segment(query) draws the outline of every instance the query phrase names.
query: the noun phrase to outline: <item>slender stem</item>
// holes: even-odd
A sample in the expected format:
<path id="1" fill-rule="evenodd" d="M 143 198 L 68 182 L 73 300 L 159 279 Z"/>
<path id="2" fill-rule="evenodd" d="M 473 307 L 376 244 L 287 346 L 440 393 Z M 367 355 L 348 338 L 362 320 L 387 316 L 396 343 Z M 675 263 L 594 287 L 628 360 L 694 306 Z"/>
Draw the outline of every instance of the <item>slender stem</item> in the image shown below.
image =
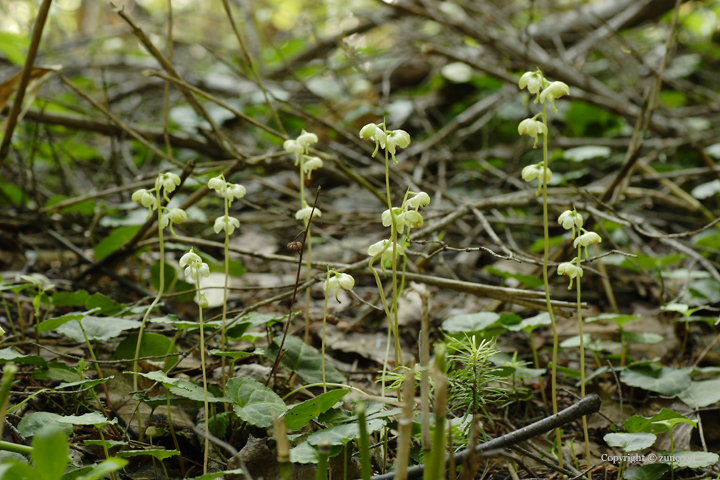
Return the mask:
<path id="1" fill-rule="evenodd" d="M 547 309 L 550 317 L 553 337 L 552 371 L 551 375 L 552 399 L 553 414 L 558 414 L 557 393 L 557 367 L 558 341 L 558 333 L 551 301 L 548 276 L 549 246 L 549 230 L 548 213 L 547 190 L 547 174 L 549 158 L 548 157 L 548 133 L 543 134 L 543 171 L 541 180 L 542 184 L 543 208 L 544 246 L 543 269 L 543 280 L 545 291 Z M 558 462 L 560 467 L 563 468 L 562 442 L 560 428 L 555 429 L 558 448 Z M 543 102 L 543 121 L 545 128 L 545 132 L 550 132 L 547 128 L 547 119 L 546 104 Z"/>
<path id="2" fill-rule="evenodd" d="M 18 453 L 24 455 L 31 455 L 33 451 L 32 447 L 13 443 L 4 441 L 0 441 L 0 451 L 6 451 Z"/>
<path id="3" fill-rule="evenodd" d="M 581 389 L 581 397 L 585 398 L 585 350 L 583 332 L 583 320 L 581 308 L 581 278 L 577 277 L 577 307 L 578 323 L 580 339 L 580 367 Z M 590 468 L 591 463 L 588 428 L 587 425 L 587 417 L 583 415 L 582 420 L 585 448 L 586 468 Z M 578 246 L 577 266 L 580 267 L 581 246 Z"/>
<path id="4" fill-rule="evenodd" d="M 539 360 L 538 356 L 537 349 L 534 344 L 534 340 L 533 336 L 532 331 L 528 331 L 530 345 L 533 357 L 534 365 L 535 368 L 538 369 L 540 368 Z M 539 379 L 538 381 L 540 385 L 540 391 L 544 406 L 547 410 L 548 406 L 545 390 L 542 385 L 542 381 Z"/>
<path id="5" fill-rule="evenodd" d="M 4 296 L 4 294 L 1 298 L 3 303 L 7 319 L 11 329 L 14 336 L 17 337 L 17 332 L 10 313 L 9 306 Z"/>
<path id="6" fill-rule="evenodd" d="M 392 289 L 393 295 L 391 312 L 393 313 L 393 317 L 388 318 L 390 325 L 394 325 L 395 347 L 395 364 L 396 368 L 403 363 L 399 340 L 399 322 L 397 308 L 398 295 L 397 286 L 397 237 L 396 218 L 392 207 L 389 180 L 389 153 L 386 148 L 385 153 L 386 179 L 386 194 L 391 217 L 392 266 Z M 399 389 L 398 393 L 399 397 L 401 393 Z"/>
<path id="7" fill-rule="evenodd" d="M 207 391 L 207 381 L 205 359 L 204 328 L 202 311 L 202 307 L 199 305 L 200 342 L 200 347 L 201 365 L 203 381 L 204 405 L 204 418 L 205 424 L 204 428 L 205 434 L 205 442 L 203 468 L 203 474 L 207 474 L 208 461 L 209 455 L 209 426 L 208 422 L 209 416 L 209 405 Z M 196 281 L 196 288 L 199 294 L 201 292 L 200 287 L 199 274 Z"/>
<path id="8" fill-rule="evenodd" d="M 382 283 L 376 271 L 373 267 L 373 262 L 383 254 L 381 253 L 371 259 L 368 266 L 376 280 L 381 300 L 382 303 L 389 322 L 387 343 L 385 359 L 383 367 L 382 386 L 382 396 L 385 396 L 385 378 L 387 371 L 389 356 L 390 334 L 394 327 L 391 320 L 391 315 L 388 307 L 383 288 Z"/>
<path id="9" fill-rule="evenodd" d="M 226 352 L 226 327 L 227 305 L 229 270 L 229 237 L 228 228 L 225 228 L 225 240 L 224 244 L 225 266 L 225 276 L 223 294 L 222 316 L 221 337 L 221 351 Z M 225 395 L 226 375 L 226 360 L 224 354 L 221 358 L 222 385 L 223 395 Z M 224 192 L 224 207 L 226 220 L 229 216 L 229 210 L 227 190 L 227 183 L 225 183 Z M 227 411 L 229 405 L 225 404 L 225 410 Z"/>
<path id="10" fill-rule="evenodd" d="M 104 378 L 101 371 L 99 363 L 97 362 L 97 358 L 91 346 L 91 344 L 88 338 L 80 320 L 77 320 L 84 337 L 96 371 L 100 380 Z M 94 389 L 91 389 L 91 391 L 95 397 L 101 410 L 108 420 L 113 420 L 109 414 L 95 393 Z M 110 403 L 109 402 L 109 394 L 104 383 L 103 385 L 104 392 L 106 396 L 106 402 Z"/>
<path id="11" fill-rule="evenodd" d="M 323 390 L 323 393 L 327 392 L 326 378 L 325 361 L 325 338 L 326 330 L 327 312 L 329 292 L 328 286 L 330 277 L 330 272 L 329 267 L 327 269 L 325 298 L 324 301 L 323 324 L 322 331 L 321 361 Z"/>
<path id="12" fill-rule="evenodd" d="M 106 442 L 104 436 L 102 432 L 102 427 L 100 426 L 96 426 L 96 430 L 97 429 L 102 442 L 104 452 L 106 459 L 109 459 L 110 457 Z M 114 472 L 110 472 L 110 475 L 112 480 L 116 480 L 116 477 Z"/>
<path id="13" fill-rule="evenodd" d="M 14 291 L 16 302 L 16 306 L 18 313 L 18 321 L 20 329 L 21 339 L 22 343 L 23 342 L 25 341 L 25 337 L 24 320 L 22 316 L 22 312 L 19 299 L 19 293 L 16 291 Z"/>
<path id="14" fill-rule="evenodd" d="M 140 348 L 145 326 L 150 313 L 157 304 L 162 296 L 164 289 L 164 282 L 165 278 L 164 273 L 164 241 L 163 228 L 160 228 L 162 217 L 160 182 L 156 180 L 155 203 L 155 208 L 158 213 L 158 228 L 160 259 L 160 270 L 159 287 L 157 295 L 146 311 L 141 323 L 135 353 L 135 359 L 133 365 L 133 372 L 137 373 L 133 377 L 133 390 L 138 391 L 138 359 L 140 356 Z M 142 431 L 139 436 L 142 438 Z M 139 416 L 137 421 L 140 422 Z"/>

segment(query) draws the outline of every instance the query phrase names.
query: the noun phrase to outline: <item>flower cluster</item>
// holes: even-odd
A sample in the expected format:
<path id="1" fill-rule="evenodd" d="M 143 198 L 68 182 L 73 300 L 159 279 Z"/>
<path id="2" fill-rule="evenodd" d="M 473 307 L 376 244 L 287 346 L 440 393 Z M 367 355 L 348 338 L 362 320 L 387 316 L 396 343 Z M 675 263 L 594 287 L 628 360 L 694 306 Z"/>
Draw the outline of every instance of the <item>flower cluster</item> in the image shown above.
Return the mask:
<path id="1" fill-rule="evenodd" d="M 318 138 L 316 134 L 302 130 L 301 134 L 295 139 L 286 140 L 283 145 L 285 150 L 295 156 L 295 165 L 300 165 L 301 173 L 307 175 L 309 180 L 312 172 L 323 167 L 323 160 L 316 156 L 312 157 L 309 156 L 309 147 L 318 142 Z M 295 218 L 304 222 L 309 221 L 312 209 L 308 206 L 303 194 L 303 180 L 301 177 L 301 209 L 296 212 Z M 319 218 L 322 214 L 317 207 L 312 215 Z"/>
<path id="2" fill-rule="evenodd" d="M 226 214 L 216 219 L 213 228 L 216 234 L 224 230 L 230 235 L 233 233 L 235 228 L 239 228 L 240 224 L 238 218 L 230 217 L 227 213 L 228 209 L 231 205 L 233 200 L 244 197 L 246 193 L 245 187 L 239 184 L 234 184 L 227 182 L 222 174 L 217 177 L 210 179 L 208 183 L 209 188 L 216 191 L 219 195 L 224 197 L 226 204 Z"/>
<path id="3" fill-rule="evenodd" d="M 544 78 L 541 72 L 538 70 L 534 72 L 527 72 L 521 76 L 518 84 L 520 89 L 527 88 L 530 93 L 536 95 L 535 102 L 543 104 L 543 113 L 539 113 L 533 117 L 522 120 L 518 126 L 518 134 L 525 135 L 535 138 L 533 148 L 537 148 L 538 135 L 543 134 L 547 143 L 548 128 L 547 123 L 547 116 L 545 112 L 545 101 L 549 100 L 554 112 L 557 113 L 554 103 L 555 99 L 570 93 L 568 85 L 560 81 L 550 82 Z M 552 172 L 543 162 L 525 167 L 522 171 L 522 178 L 528 182 L 538 179 L 538 188 L 536 195 L 540 194 L 543 183 L 548 184 L 552 177 Z M 542 121 L 537 120 L 542 115 Z"/>
<path id="4" fill-rule="evenodd" d="M 405 148 L 409 145 L 411 140 L 409 134 L 403 130 L 399 130 L 387 131 L 384 123 L 377 125 L 373 123 L 369 123 L 362 128 L 359 134 L 360 138 L 374 140 L 376 145 L 375 151 L 373 153 L 373 157 L 376 155 L 380 147 L 381 147 L 391 154 L 393 162 L 396 164 L 397 162 L 395 158 L 396 147 Z"/>
<path id="5" fill-rule="evenodd" d="M 308 155 L 310 145 L 318 142 L 318 138 L 316 134 L 307 132 L 303 129 L 300 136 L 294 140 L 290 139 L 285 141 L 283 145 L 284 149 L 289 153 L 295 154 L 296 158 L 296 166 L 301 155 Z"/>
<path id="6" fill-rule="evenodd" d="M 420 227 L 424 222 L 423 216 L 419 213 L 419 209 L 429 204 L 430 198 L 428 194 L 424 192 L 415 193 L 413 192 L 408 192 L 409 197 L 404 200 L 402 207 L 394 207 L 391 212 L 389 209 L 384 211 L 381 217 L 383 226 L 387 227 L 391 225 L 394 217 L 396 231 L 401 235 L 404 231 L 405 227 L 412 228 Z"/>
<path id="7" fill-rule="evenodd" d="M 209 304 L 205 294 L 199 291 L 199 277 L 208 277 L 210 273 L 208 264 L 203 262 L 200 256 L 194 253 L 192 247 L 191 250 L 182 256 L 179 262 L 181 268 L 185 267 L 184 273 L 186 277 L 192 279 L 198 286 L 198 303 L 201 308 L 206 308 Z"/>
<path id="8" fill-rule="evenodd" d="M 158 216 L 159 220 L 159 228 L 162 230 L 169 226 L 172 235 L 177 236 L 174 232 L 172 227 L 173 223 L 180 223 L 187 218 L 186 212 L 179 208 L 169 209 L 160 205 L 158 199 L 161 194 L 169 203 L 168 192 L 173 192 L 181 182 L 180 176 L 172 173 L 160 173 L 156 181 L 155 187 L 149 190 L 143 189 L 139 189 L 132 194 L 132 200 L 137 203 L 148 209 L 148 219 L 153 211 L 159 208 Z"/>
<path id="9" fill-rule="evenodd" d="M 557 221 L 567 230 L 572 230 L 572 238 L 574 238 L 573 246 L 578 249 L 578 256 L 570 262 L 564 262 L 559 265 L 557 270 L 559 275 L 567 275 L 570 279 L 570 284 L 568 289 L 572 288 L 572 282 L 574 278 L 583 276 L 583 270 L 580 266 L 582 248 L 585 247 L 585 256 L 588 257 L 587 246 L 598 243 L 602 241 L 601 237 L 596 233 L 582 228 L 583 224 L 583 216 L 574 209 L 572 211 L 567 210 L 562 213 Z M 578 235 L 576 239 L 576 226 Z"/>
<path id="10" fill-rule="evenodd" d="M 355 284 L 355 280 L 351 275 L 330 270 L 331 277 L 323 284 L 324 291 L 329 292 L 334 291 L 336 300 L 340 301 L 337 296 L 340 289 L 347 291 L 351 291 Z"/>

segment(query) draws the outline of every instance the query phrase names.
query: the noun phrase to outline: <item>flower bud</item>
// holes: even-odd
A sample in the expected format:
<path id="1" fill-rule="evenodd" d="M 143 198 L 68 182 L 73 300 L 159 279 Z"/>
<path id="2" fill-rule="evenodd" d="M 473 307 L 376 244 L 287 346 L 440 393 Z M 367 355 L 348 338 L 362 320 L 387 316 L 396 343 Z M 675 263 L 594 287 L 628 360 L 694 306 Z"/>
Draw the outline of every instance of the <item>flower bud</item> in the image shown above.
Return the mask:
<path id="1" fill-rule="evenodd" d="M 430 203 L 430 196 L 425 192 L 418 192 L 411 198 L 406 201 L 407 206 L 417 209 L 425 206 Z"/>
<path id="2" fill-rule="evenodd" d="M 180 223 L 185 219 L 187 218 L 187 215 L 185 211 L 179 208 L 173 208 L 168 212 L 167 217 L 174 223 Z"/>

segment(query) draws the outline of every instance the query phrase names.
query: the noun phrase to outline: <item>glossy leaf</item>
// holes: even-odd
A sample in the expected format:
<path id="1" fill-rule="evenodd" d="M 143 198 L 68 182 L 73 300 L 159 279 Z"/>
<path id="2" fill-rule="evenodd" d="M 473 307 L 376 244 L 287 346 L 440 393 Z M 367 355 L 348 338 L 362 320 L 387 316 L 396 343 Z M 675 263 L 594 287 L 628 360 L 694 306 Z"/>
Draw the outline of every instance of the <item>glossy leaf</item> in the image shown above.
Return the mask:
<path id="1" fill-rule="evenodd" d="M 243 377 L 237 377 L 229 380 L 226 385 L 226 394 L 232 401 L 234 405 L 234 411 L 241 419 L 252 425 L 264 428 L 271 426 L 273 415 L 279 416 L 285 412 L 287 408 L 282 399 L 269 388 L 258 382 L 252 379 Z"/>

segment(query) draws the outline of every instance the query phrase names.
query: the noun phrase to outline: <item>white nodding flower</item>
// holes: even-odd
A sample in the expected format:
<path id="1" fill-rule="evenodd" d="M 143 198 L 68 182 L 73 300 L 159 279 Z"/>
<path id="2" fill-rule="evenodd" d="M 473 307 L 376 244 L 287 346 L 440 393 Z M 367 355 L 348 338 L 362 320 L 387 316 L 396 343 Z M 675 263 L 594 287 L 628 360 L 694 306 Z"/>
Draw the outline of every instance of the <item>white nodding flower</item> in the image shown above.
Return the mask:
<path id="1" fill-rule="evenodd" d="M 179 186 L 181 182 L 180 177 L 173 173 L 166 173 L 164 174 L 160 174 L 160 183 L 164 188 L 166 192 L 173 192 L 178 184 Z"/>
<path id="2" fill-rule="evenodd" d="M 583 269 L 577 266 L 570 262 L 564 262 L 559 265 L 557 270 L 558 274 L 563 275 L 567 275 L 570 279 L 570 284 L 568 290 L 572 288 L 573 279 L 578 278 L 576 277 L 582 278 L 583 274 Z"/>
<path id="3" fill-rule="evenodd" d="M 198 303 L 198 305 L 202 308 L 207 308 L 209 304 L 207 298 L 204 293 L 200 293 L 202 294 L 199 294 Z"/>
<path id="4" fill-rule="evenodd" d="M 323 161 L 318 157 L 313 157 L 303 162 L 303 169 L 308 176 L 309 179 L 311 175 L 311 172 L 320 168 L 323 167 Z"/>
<path id="5" fill-rule="evenodd" d="M 585 253 L 586 259 L 588 256 L 588 246 L 593 244 L 600 243 L 602 240 L 600 236 L 596 233 L 591 231 L 586 231 L 583 234 L 578 236 L 575 240 L 573 244 L 575 248 L 580 248 L 585 247 Z"/>
<path id="6" fill-rule="evenodd" d="M 290 139 L 285 141 L 282 147 L 289 153 L 295 154 L 296 156 L 301 154 L 304 152 L 304 148 L 295 140 Z"/>
<path id="7" fill-rule="evenodd" d="M 416 211 L 409 211 L 405 213 L 403 219 L 404 223 L 410 228 L 417 228 L 423 225 L 424 220 L 421 214 Z"/>
<path id="8" fill-rule="evenodd" d="M 181 268 L 192 264 L 201 263 L 201 257 L 194 253 L 192 247 L 191 250 L 182 256 L 179 262 Z"/>
<path id="9" fill-rule="evenodd" d="M 137 203 L 142 203 L 142 198 L 145 193 L 147 193 L 147 189 L 139 189 L 132 194 L 132 200 Z"/>
<path id="10" fill-rule="evenodd" d="M 534 72 L 527 72 L 521 76 L 518 85 L 520 89 L 527 88 L 530 93 L 535 94 L 539 93 L 543 85 L 543 79 L 541 74 L 538 70 Z"/>
<path id="11" fill-rule="evenodd" d="M 223 191 L 226 185 L 225 179 L 221 176 L 212 178 L 208 182 L 208 187 L 211 189 L 216 191 L 219 195 L 223 196 Z"/>
<path id="12" fill-rule="evenodd" d="M 519 135 L 526 135 L 532 137 L 534 137 L 535 141 L 533 149 L 537 147 L 538 137 L 539 134 L 547 135 L 548 131 L 547 127 L 545 126 L 543 122 L 536 120 L 532 118 L 528 118 L 519 123 L 518 130 Z"/>
<path id="13" fill-rule="evenodd" d="M 386 239 L 378 242 L 372 245 L 368 248 L 368 256 L 375 257 L 381 256 L 381 262 L 382 268 L 392 258 L 393 248 L 392 240 Z M 405 255 L 403 247 L 399 244 L 395 242 L 395 251 L 396 255 Z"/>
<path id="14" fill-rule="evenodd" d="M 395 130 L 387 133 L 386 145 L 385 147 L 392 157 L 394 163 L 397 163 L 395 159 L 396 146 L 401 148 L 405 148 L 409 145 L 411 140 L 409 134 L 402 130 Z"/>
<path id="15" fill-rule="evenodd" d="M 402 233 L 404 229 L 404 220 L 405 210 L 398 207 L 394 207 L 393 212 L 395 219 L 395 227 L 398 233 Z M 387 227 L 391 226 L 392 220 L 392 215 L 389 209 L 382 212 L 381 218 L 383 226 Z"/>
<path id="16" fill-rule="evenodd" d="M 382 128 L 374 123 L 371 123 L 364 126 L 360 131 L 360 138 L 374 140 L 376 144 L 376 148 L 372 155 L 374 157 L 380 147 L 385 148 L 386 146 L 387 136 Z"/>
<path id="17" fill-rule="evenodd" d="M 213 228 L 216 234 L 223 230 L 226 230 L 228 235 L 231 235 L 234 231 L 235 228 L 239 228 L 240 223 L 238 219 L 233 217 L 225 216 L 221 216 L 216 219 Z"/>
<path id="18" fill-rule="evenodd" d="M 533 180 L 538 179 L 538 189 L 535 195 L 539 195 L 542 184 L 544 180 L 548 184 L 552 177 L 552 171 L 548 168 L 544 168 L 544 161 L 537 164 L 533 164 L 523 168 L 522 173 L 522 177 L 526 182 L 530 182 Z"/>
<path id="19" fill-rule="evenodd" d="M 295 217 L 298 220 L 309 221 L 310 217 L 313 208 L 309 206 L 301 209 L 296 212 Z M 315 208 L 313 214 L 312 212 L 313 217 L 322 217 L 321 209 Z"/>
<path id="20" fill-rule="evenodd" d="M 340 288 L 346 291 L 350 291 L 354 287 L 355 281 L 353 277 L 348 274 L 331 271 L 330 273 L 333 274 L 329 279 L 324 282 L 323 287 L 324 291 L 328 292 L 335 291 L 335 298 L 339 301 L 337 297 Z"/>
<path id="21" fill-rule="evenodd" d="M 181 223 L 184 219 L 188 218 L 186 213 L 183 209 L 177 208 L 173 208 L 168 212 L 167 217 L 174 223 Z"/>
<path id="22" fill-rule="evenodd" d="M 430 196 L 425 192 L 418 192 L 412 197 L 406 201 L 406 206 L 417 209 L 425 206 L 430 203 Z"/>
<path id="23" fill-rule="evenodd" d="M 155 209 L 156 205 L 156 200 L 155 196 L 151 193 L 144 189 L 140 189 L 133 193 L 132 200 L 140 204 L 149 209 Z"/>
<path id="24" fill-rule="evenodd" d="M 559 98 L 567 94 L 569 95 L 570 91 L 568 85 L 563 82 L 556 81 L 551 83 L 540 93 L 539 98 L 541 103 L 545 103 L 546 100 L 549 99 L 554 112 L 557 113 L 554 103 L 554 99 Z"/>
<path id="25" fill-rule="evenodd" d="M 318 138 L 316 134 L 307 132 L 303 129 L 301 134 L 296 141 L 299 146 L 306 152 L 310 145 L 318 142 Z"/>
<path id="26" fill-rule="evenodd" d="M 583 218 L 581 214 L 574 210 L 572 211 L 566 210 L 559 216 L 558 221 L 566 230 L 573 229 L 573 233 L 575 225 L 579 228 L 583 226 Z"/>
<path id="27" fill-rule="evenodd" d="M 246 188 L 239 184 L 234 184 L 228 183 L 226 187 L 226 192 L 228 200 L 231 202 L 235 199 L 240 199 L 246 195 Z"/>

